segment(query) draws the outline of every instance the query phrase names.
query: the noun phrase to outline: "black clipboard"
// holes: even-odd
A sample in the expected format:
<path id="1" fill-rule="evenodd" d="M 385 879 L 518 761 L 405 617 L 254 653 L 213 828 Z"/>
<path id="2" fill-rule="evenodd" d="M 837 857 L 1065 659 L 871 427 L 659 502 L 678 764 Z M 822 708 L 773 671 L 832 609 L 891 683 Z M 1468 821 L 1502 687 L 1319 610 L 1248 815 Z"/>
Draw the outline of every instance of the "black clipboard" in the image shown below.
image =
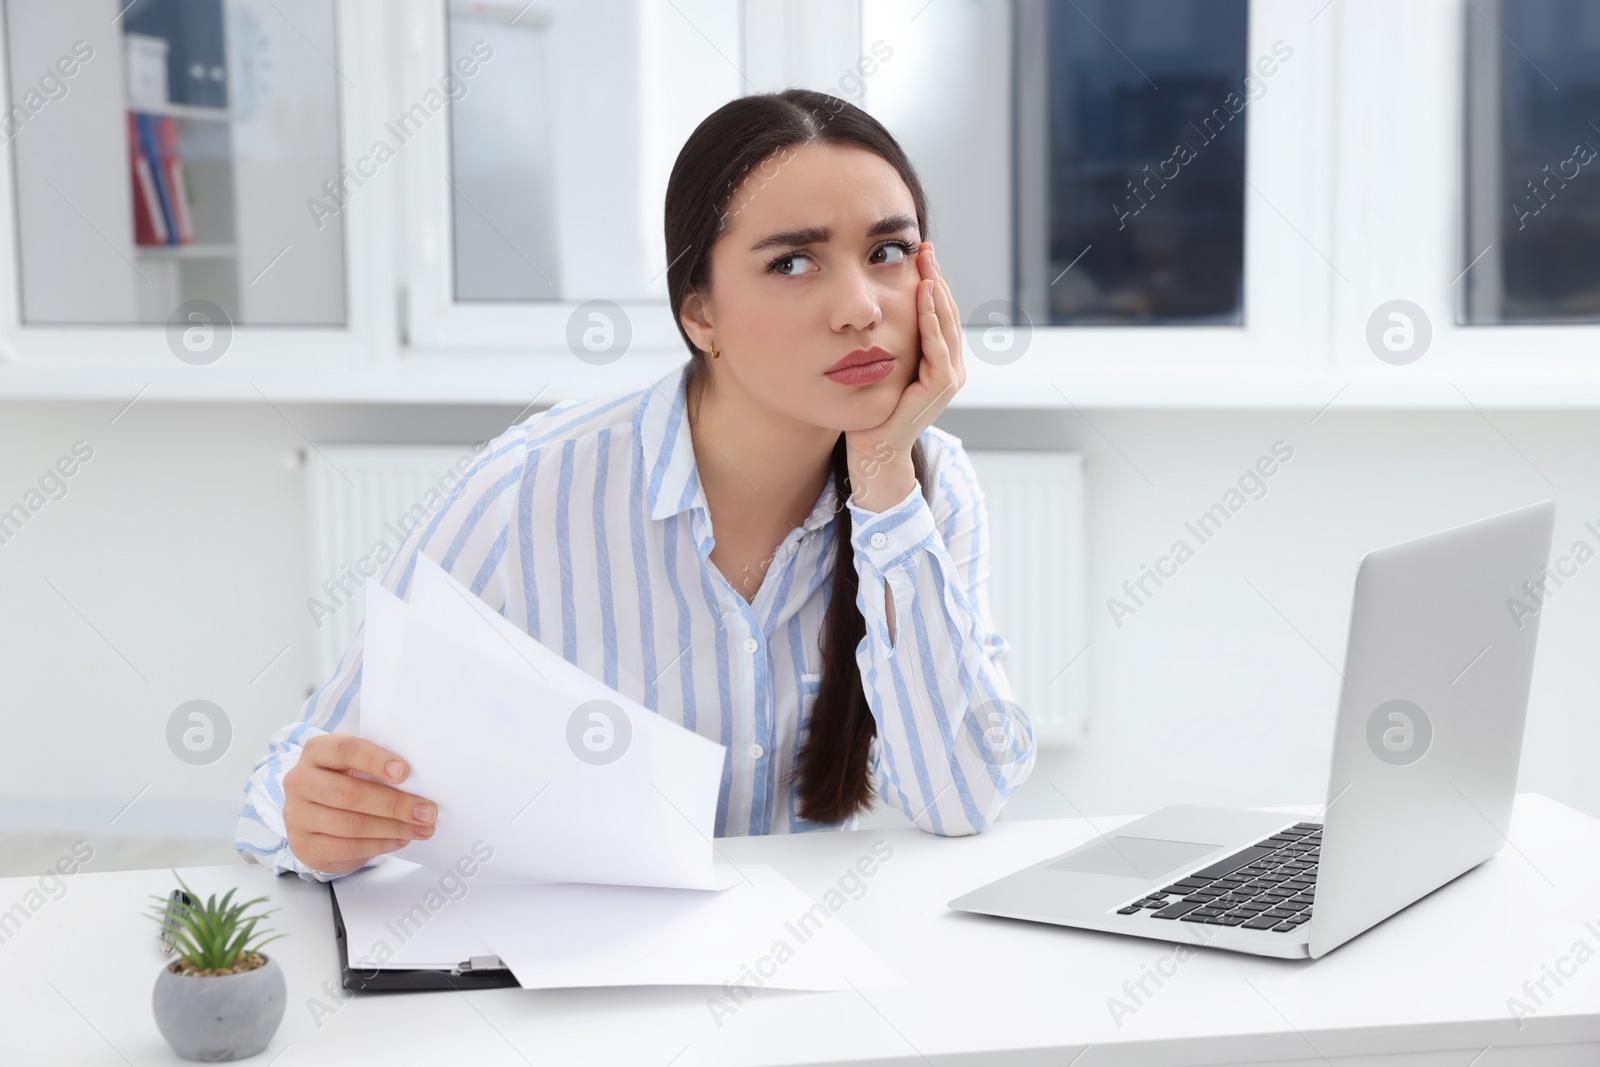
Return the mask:
<path id="1" fill-rule="evenodd" d="M 480 989 L 487 988 L 515 987 L 519 985 L 512 972 L 495 956 L 473 957 L 450 969 L 351 969 L 346 933 L 333 880 L 328 885 L 343 988 L 356 991 L 383 992 Z"/>

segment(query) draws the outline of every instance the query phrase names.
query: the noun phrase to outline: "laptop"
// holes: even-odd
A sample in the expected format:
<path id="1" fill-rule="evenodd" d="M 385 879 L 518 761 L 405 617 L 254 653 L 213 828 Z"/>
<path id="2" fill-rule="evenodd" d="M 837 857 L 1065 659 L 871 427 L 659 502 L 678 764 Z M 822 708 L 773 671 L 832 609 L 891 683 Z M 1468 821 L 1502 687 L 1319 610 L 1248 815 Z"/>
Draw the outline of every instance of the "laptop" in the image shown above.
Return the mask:
<path id="1" fill-rule="evenodd" d="M 1318 817 L 1298 818 L 1263 811 L 1182 805 L 1162 809 L 949 901 L 956 910 L 1287 958 L 1318 958 L 1490 858 L 1507 842 L 1554 519 L 1554 502 L 1548 500 L 1369 553 L 1358 567 L 1326 801 Z"/>

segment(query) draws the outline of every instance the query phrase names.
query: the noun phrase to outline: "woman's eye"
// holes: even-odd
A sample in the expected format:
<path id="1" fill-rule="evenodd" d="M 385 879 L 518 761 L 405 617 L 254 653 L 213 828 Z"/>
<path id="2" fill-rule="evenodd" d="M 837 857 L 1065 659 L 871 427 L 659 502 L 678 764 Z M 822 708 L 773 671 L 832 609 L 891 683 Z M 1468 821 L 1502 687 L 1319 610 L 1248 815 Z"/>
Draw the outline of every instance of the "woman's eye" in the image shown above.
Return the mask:
<path id="1" fill-rule="evenodd" d="M 786 268 L 796 260 L 809 260 L 813 259 L 808 254 L 800 253 L 791 253 L 780 257 L 771 262 L 767 269 L 769 273 L 792 276 L 790 271 Z"/>
<path id="2" fill-rule="evenodd" d="M 881 246 L 872 253 L 872 260 L 879 264 L 895 265 L 906 262 L 916 253 L 916 246 L 902 241 L 894 241 Z M 795 271 L 791 269 L 795 260 L 802 260 L 815 263 L 814 257 L 806 253 L 788 253 L 770 262 L 766 268 L 768 273 L 790 276 L 795 276 L 809 271 Z M 886 254 L 887 258 L 878 258 Z"/>
<path id="3" fill-rule="evenodd" d="M 898 258 L 891 257 L 883 262 L 898 263 L 904 262 L 914 254 L 914 249 L 908 243 L 895 241 L 880 247 L 877 251 L 881 253 L 899 253 Z"/>

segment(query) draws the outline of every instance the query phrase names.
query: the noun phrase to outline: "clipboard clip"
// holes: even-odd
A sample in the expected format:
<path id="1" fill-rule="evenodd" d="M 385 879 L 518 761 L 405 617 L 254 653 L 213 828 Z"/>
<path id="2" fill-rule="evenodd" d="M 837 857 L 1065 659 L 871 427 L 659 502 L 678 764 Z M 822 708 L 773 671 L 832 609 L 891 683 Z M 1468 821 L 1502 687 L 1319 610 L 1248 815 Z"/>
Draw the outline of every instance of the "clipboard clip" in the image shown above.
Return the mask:
<path id="1" fill-rule="evenodd" d="M 457 965 L 449 972 L 454 976 L 491 972 L 504 972 L 508 969 L 496 955 L 480 955 L 473 956 Z"/>

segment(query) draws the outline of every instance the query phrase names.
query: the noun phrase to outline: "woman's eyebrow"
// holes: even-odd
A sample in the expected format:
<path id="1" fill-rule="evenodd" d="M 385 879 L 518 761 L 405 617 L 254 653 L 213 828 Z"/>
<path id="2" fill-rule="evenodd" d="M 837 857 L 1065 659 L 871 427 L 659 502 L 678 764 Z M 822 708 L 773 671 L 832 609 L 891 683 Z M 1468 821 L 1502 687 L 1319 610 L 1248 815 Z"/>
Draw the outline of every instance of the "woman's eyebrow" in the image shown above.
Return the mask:
<path id="1" fill-rule="evenodd" d="M 791 230 L 776 232 L 761 239 L 751 246 L 751 251 L 759 251 L 769 247 L 827 243 L 834 234 L 831 226 L 810 226 Z M 880 219 L 866 230 L 866 236 L 873 237 L 917 228 L 916 220 L 908 214 L 895 214 Z"/>

